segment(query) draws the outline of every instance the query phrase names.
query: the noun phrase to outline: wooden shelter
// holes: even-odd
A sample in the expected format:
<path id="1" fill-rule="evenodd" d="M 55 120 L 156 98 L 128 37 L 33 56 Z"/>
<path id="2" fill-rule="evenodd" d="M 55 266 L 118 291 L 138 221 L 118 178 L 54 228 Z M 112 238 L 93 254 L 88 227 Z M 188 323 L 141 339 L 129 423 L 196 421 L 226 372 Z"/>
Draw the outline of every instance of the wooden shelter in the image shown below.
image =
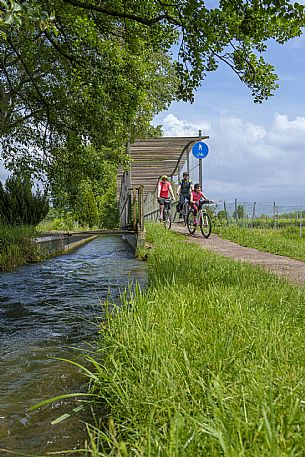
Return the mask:
<path id="1" fill-rule="evenodd" d="M 128 225 L 131 216 L 130 212 L 133 205 L 131 203 L 131 189 L 137 189 L 143 186 L 143 193 L 141 197 L 144 201 L 147 195 L 155 190 L 160 176 L 165 174 L 170 177 L 178 174 L 186 162 L 189 150 L 193 144 L 202 139 L 209 138 L 206 136 L 195 137 L 166 137 L 143 139 L 138 139 L 128 147 L 128 153 L 131 159 L 130 166 L 128 171 L 118 173 L 117 184 L 118 195 L 120 202 L 120 212 L 121 226 Z"/>
<path id="2" fill-rule="evenodd" d="M 130 169 L 128 173 L 128 186 L 135 187 L 144 186 L 144 199 L 147 193 L 153 191 L 157 184 L 159 177 L 164 174 L 170 176 L 177 172 L 177 165 L 180 158 L 179 168 L 182 168 L 186 160 L 187 154 L 183 154 L 196 142 L 199 141 L 200 137 L 159 137 L 161 138 L 138 139 L 129 146 L 128 153 L 131 159 Z M 121 191 L 122 173 L 118 174 L 118 194 Z M 203 139 L 208 137 L 204 136 Z"/>

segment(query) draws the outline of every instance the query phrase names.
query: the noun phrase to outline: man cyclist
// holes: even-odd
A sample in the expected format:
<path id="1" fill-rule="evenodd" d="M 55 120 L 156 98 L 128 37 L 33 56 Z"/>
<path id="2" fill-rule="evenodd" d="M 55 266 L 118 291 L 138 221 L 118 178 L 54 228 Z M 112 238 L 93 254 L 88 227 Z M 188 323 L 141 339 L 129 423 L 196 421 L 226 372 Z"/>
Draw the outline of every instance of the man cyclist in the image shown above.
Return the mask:
<path id="1" fill-rule="evenodd" d="M 167 175 L 163 175 L 163 177 L 162 175 L 158 184 L 158 190 L 157 197 L 159 204 L 159 219 L 163 221 L 163 215 L 165 200 L 170 200 L 170 195 L 175 202 L 175 199 L 171 184 L 168 179 Z"/>
<path id="2" fill-rule="evenodd" d="M 188 202 L 190 198 L 190 194 L 193 189 L 193 184 L 191 180 L 189 178 L 189 173 L 184 171 L 183 175 L 183 179 L 180 180 L 178 186 L 177 190 L 177 194 L 179 197 L 179 203 L 177 206 L 177 210 L 180 214 L 180 218 L 182 216 L 181 212 L 182 212 L 183 205 L 187 199 Z"/>

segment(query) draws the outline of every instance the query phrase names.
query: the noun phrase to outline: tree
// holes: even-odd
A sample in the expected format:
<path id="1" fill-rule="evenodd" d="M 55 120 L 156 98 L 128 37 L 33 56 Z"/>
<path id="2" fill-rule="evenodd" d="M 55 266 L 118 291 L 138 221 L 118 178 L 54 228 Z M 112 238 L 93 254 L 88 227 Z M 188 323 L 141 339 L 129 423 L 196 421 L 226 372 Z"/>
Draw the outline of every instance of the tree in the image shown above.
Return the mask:
<path id="1" fill-rule="evenodd" d="M 0 130 L 4 157 L 9 167 L 29 168 L 38 172 L 53 160 L 54 149 L 73 144 L 89 144 L 112 149 L 116 153 L 111 157 L 118 162 L 125 160 L 124 144 L 136 136 L 146 135 L 151 117 L 166 107 L 174 98 L 192 101 L 194 92 L 208 72 L 216 70 L 221 62 L 227 64 L 250 89 L 256 102 L 260 102 L 269 97 L 277 87 L 277 77 L 272 66 L 265 62 L 263 55 L 269 39 L 282 43 L 302 33 L 305 6 L 285 0 L 220 0 L 218 7 L 208 8 L 203 0 L 174 0 L 167 2 L 156 0 L 109 0 L 105 2 L 98 0 L 30 0 L 26 1 L 0 0 Z M 177 55 L 172 55 L 172 45 L 178 45 Z"/>
<path id="2" fill-rule="evenodd" d="M 150 121 L 153 115 L 168 105 L 173 96 L 175 81 L 172 68 L 162 49 L 147 44 L 147 40 L 127 29 L 117 20 L 66 4 L 59 0 L 45 2 L 15 2 L 19 7 L 6 26 L 6 33 L 0 41 L 0 72 L 2 93 L 0 90 L 0 132 L 4 158 L 9 169 L 26 169 L 38 173 L 45 169 L 53 160 L 53 152 L 59 148 L 77 149 L 84 144 L 91 144 L 111 151 L 114 162 L 123 162 L 126 155 L 125 143 L 136 136 L 146 135 L 147 130 L 151 130 Z M 39 13 L 46 20 L 38 21 Z M 16 23 L 15 16 L 23 23 Z M 44 6 L 49 12 L 43 12 Z"/>
<path id="3" fill-rule="evenodd" d="M 7 179 L 4 188 L 0 181 L 0 221 L 13 225 L 36 225 L 48 214 L 49 206 L 47 196 L 38 189 L 33 194 L 31 181 L 28 177 L 12 176 Z"/>
<path id="4" fill-rule="evenodd" d="M 91 228 L 98 224 L 98 209 L 96 200 L 92 189 L 92 185 L 90 180 L 85 180 L 80 183 L 78 197 L 76 201 L 75 208 L 75 214 L 78 221 L 84 226 L 88 226 Z"/>

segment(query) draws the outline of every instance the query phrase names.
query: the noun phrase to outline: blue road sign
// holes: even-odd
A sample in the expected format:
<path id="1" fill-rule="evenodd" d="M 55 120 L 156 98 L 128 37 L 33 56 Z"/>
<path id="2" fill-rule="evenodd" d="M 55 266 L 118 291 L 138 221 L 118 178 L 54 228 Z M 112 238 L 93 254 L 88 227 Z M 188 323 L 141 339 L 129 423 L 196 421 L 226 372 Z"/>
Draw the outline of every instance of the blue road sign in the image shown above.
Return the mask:
<path id="1" fill-rule="evenodd" d="M 205 143 L 200 141 L 200 142 L 195 143 L 192 148 L 192 152 L 195 157 L 199 159 L 203 159 L 204 158 L 208 155 L 208 151 L 209 151 L 208 147 Z"/>

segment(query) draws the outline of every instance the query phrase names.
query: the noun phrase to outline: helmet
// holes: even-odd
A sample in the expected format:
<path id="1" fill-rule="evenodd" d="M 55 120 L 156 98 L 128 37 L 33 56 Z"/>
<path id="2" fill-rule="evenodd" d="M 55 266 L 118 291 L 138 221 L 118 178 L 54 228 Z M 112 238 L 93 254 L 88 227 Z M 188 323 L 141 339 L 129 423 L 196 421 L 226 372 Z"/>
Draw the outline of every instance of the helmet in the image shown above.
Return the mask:
<path id="1" fill-rule="evenodd" d="M 194 189 L 196 189 L 202 186 L 198 183 L 197 182 L 194 186 Z"/>
<path id="2" fill-rule="evenodd" d="M 189 176 L 189 172 L 185 171 L 184 173 L 183 171 L 183 176 Z"/>
<path id="3" fill-rule="evenodd" d="M 162 181 L 167 181 L 168 180 L 168 176 L 166 175 L 162 175 L 160 179 Z"/>

